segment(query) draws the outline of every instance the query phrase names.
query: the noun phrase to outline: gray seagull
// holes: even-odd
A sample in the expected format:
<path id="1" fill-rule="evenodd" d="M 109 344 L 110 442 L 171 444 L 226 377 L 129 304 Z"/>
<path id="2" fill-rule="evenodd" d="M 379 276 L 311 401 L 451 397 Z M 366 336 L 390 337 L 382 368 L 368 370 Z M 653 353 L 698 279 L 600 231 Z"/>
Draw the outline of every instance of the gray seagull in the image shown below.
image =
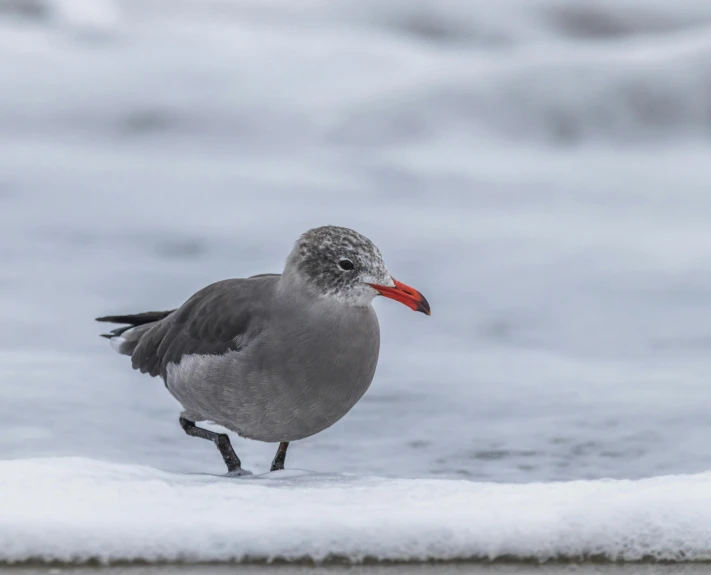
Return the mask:
<path id="1" fill-rule="evenodd" d="M 298 239 L 288 257 L 282 274 L 263 274 L 247 278 L 222 280 L 201 289 L 176 310 L 101 317 L 97 321 L 124 325 L 103 336 L 110 339 L 115 351 L 131 357 L 133 368 L 163 379 L 165 386 L 184 408 L 179 421 L 186 434 L 212 441 L 220 451 L 230 475 L 247 475 L 227 436 L 196 426 L 197 421 L 211 421 L 248 439 L 280 443 L 270 470 L 283 470 L 288 443 L 311 436 L 333 425 L 351 410 L 368 389 L 376 371 L 380 343 L 378 319 L 371 303 L 380 294 L 429 315 L 430 307 L 422 293 L 392 278 L 377 247 L 363 235 L 344 227 L 326 226 L 309 230 Z"/>

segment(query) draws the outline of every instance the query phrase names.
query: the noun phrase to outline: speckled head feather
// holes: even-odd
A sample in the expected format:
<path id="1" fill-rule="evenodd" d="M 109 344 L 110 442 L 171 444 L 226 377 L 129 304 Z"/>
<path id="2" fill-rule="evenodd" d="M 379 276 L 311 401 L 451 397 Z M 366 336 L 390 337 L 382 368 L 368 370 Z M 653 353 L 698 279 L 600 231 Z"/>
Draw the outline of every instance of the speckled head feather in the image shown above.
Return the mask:
<path id="1" fill-rule="evenodd" d="M 294 270 L 319 295 L 331 297 L 356 305 L 369 303 L 378 293 L 369 284 L 392 286 L 393 282 L 378 248 L 366 237 L 351 229 L 334 226 L 324 226 L 310 230 L 302 235 L 296 243 L 287 262 L 287 268 Z"/>

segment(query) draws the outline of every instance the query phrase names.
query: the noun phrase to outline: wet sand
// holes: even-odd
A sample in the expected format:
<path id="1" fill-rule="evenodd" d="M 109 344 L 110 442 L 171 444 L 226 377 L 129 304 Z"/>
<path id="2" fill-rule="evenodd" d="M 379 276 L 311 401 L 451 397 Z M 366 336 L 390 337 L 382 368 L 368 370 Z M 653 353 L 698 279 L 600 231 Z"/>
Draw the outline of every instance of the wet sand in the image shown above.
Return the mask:
<path id="1" fill-rule="evenodd" d="M 669 565 L 647 564 L 624 565 L 604 564 L 474 564 L 458 563 L 456 564 L 376 565 L 352 566 L 260 565 L 175 565 L 153 566 L 87 567 L 0 566 L 0 575 L 272 575 L 541 575 L 705 575 L 711 572 L 711 564 L 673 564 Z"/>

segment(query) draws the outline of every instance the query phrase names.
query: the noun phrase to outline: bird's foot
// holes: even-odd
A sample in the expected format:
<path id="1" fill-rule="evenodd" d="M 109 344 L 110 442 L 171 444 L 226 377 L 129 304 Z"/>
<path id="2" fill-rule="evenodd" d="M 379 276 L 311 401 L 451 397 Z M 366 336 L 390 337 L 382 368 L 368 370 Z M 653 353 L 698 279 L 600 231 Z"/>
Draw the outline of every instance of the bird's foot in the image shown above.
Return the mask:
<path id="1" fill-rule="evenodd" d="M 250 476 L 254 474 L 250 471 L 239 467 L 238 468 L 228 471 L 225 475 L 225 477 L 235 477 Z"/>

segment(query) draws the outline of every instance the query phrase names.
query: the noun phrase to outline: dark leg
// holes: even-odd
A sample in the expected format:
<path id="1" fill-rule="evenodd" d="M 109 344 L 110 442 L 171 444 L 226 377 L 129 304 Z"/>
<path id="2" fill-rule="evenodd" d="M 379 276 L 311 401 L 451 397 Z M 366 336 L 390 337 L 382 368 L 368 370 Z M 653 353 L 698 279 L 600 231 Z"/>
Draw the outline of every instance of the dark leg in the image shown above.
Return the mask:
<path id="1" fill-rule="evenodd" d="M 277 452 L 272 463 L 270 471 L 283 470 L 285 461 L 286 454 L 289 442 L 280 442 Z"/>
<path id="2" fill-rule="evenodd" d="M 232 447 L 229 438 L 226 434 L 219 434 L 196 426 L 195 423 L 181 416 L 179 420 L 181 426 L 188 435 L 209 440 L 213 442 L 217 447 L 221 454 L 227 467 L 229 472 L 241 471 L 241 462 Z"/>

